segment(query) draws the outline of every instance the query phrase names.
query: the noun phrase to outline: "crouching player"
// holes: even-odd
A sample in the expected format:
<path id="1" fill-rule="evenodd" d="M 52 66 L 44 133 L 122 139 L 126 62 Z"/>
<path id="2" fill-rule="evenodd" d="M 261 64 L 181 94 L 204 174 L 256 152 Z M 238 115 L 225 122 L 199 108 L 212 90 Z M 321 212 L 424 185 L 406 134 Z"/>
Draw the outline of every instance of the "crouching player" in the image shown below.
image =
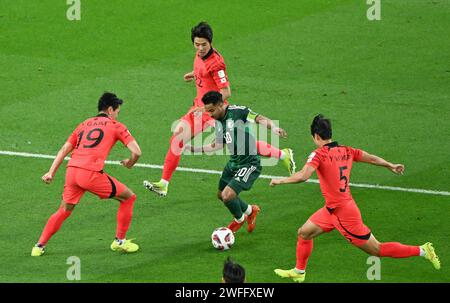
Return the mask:
<path id="1" fill-rule="evenodd" d="M 50 217 L 38 241 L 32 250 L 31 256 L 43 256 L 46 244 L 50 239 L 60 228 L 62 224 L 69 216 L 86 191 L 93 193 L 102 199 L 117 199 L 120 203 L 117 215 L 117 226 L 115 239 L 110 246 L 113 251 L 134 252 L 139 249 L 138 245 L 126 239 L 126 233 L 131 222 L 136 195 L 123 184 L 103 171 L 104 163 L 111 149 L 117 141 L 121 141 L 131 152 L 131 157 L 120 162 L 125 167 L 131 169 L 141 155 L 141 151 L 138 144 L 125 126 L 117 120 L 123 101 L 114 94 L 110 93 L 104 93 L 98 103 L 98 115 L 82 122 L 74 131 L 59 151 L 48 172 L 41 178 L 46 184 L 51 183 L 60 165 L 69 152 L 73 152 L 67 166 L 66 177 L 61 205 L 57 212 Z"/>

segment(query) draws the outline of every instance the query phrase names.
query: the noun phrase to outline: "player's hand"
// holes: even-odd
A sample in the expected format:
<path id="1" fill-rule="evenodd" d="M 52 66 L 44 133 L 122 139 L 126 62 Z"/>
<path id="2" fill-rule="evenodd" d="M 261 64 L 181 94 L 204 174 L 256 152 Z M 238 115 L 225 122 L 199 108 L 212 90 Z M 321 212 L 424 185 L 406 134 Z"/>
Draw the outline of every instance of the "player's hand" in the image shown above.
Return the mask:
<path id="1" fill-rule="evenodd" d="M 284 129 L 277 127 L 275 127 L 272 129 L 273 133 L 274 133 L 279 136 L 283 138 L 286 138 L 287 137 L 287 133 Z"/>
<path id="2" fill-rule="evenodd" d="M 281 180 L 279 179 L 272 179 L 269 185 L 269 186 L 273 187 L 277 185 L 281 184 Z"/>
<path id="3" fill-rule="evenodd" d="M 50 172 L 48 172 L 41 177 L 42 181 L 46 183 L 46 184 L 50 184 L 53 180 L 53 176 L 54 177 Z"/>
<path id="4" fill-rule="evenodd" d="M 186 73 L 184 76 L 184 81 L 189 82 L 193 80 L 194 80 L 195 77 L 193 72 L 189 72 L 191 73 Z"/>
<path id="5" fill-rule="evenodd" d="M 205 111 L 205 108 L 202 106 L 198 106 L 200 107 L 195 107 L 191 109 L 188 113 L 193 113 L 195 117 L 200 117 L 202 116 L 204 111 Z"/>
<path id="6" fill-rule="evenodd" d="M 133 162 L 129 159 L 125 159 L 125 160 L 120 161 L 121 165 L 129 169 L 131 169 L 133 167 L 134 163 L 131 163 Z"/>
<path id="7" fill-rule="evenodd" d="M 198 106 L 200 107 L 196 107 L 192 109 L 192 111 L 194 114 L 198 114 L 202 115 L 205 110 L 206 109 L 202 106 Z"/>
<path id="8" fill-rule="evenodd" d="M 393 164 L 389 169 L 394 173 L 399 175 L 403 175 L 404 171 L 405 168 L 403 164 Z"/>

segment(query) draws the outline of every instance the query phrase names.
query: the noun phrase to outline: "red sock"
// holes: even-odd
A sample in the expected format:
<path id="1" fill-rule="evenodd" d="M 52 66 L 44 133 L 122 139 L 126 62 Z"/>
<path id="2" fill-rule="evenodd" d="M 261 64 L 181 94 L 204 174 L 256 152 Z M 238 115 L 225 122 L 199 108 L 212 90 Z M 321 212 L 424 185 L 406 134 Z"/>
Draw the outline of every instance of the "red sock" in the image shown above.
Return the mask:
<path id="1" fill-rule="evenodd" d="M 388 242 L 386 243 L 381 243 L 380 246 L 380 255 L 381 257 L 404 258 L 415 256 L 420 256 L 420 247 L 418 246 L 411 246 L 402 244 L 398 242 Z"/>
<path id="2" fill-rule="evenodd" d="M 170 141 L 170 146 L 165 158 L 162 176 L 162 180 L 163 179 L 167 181 L 171 181 L 170 180 L 179 163 L 181 156 L 182 149 L 184 145 L 181 139 L 175 137 L 177 136 L 172 136 L 171 140 Z"/>
<path id="3" fill-rule="evenodd" d="M 296 269 L 305 270 L 307 265 L 308 259 L 312 251 L 313 247 L 313 240 L 305 240 L 300 236 L 298 236 L 298 239 L 296 253 Z"/>
<path id="4" fill-rule="evenodd" d="M 72 211 L 67 211 L 62 207 L 60 207 L 57 212 L 54 213 L 48 220 L 46 224 L 39 240 L 38 243 L 45 246 L 50 239 L 60 228 L 63 222 L 70 216 L 71 212 Z"/>
<path id="5" fill-rule="evenodd" d="M 269 157 L 280 158 L 281 156 L 281 150 L 277 148 L 272 146 L 266 142 L 262 141 L 257 141 L 257 150 L 258 154 L 262 156 Z"/>
<path id="6" fill-rule="evenodd" d="M 125 239 L 127 230 L 128 230 L 132 217 L 133 213 L 133 209 L 134 203 L 136 199 L 136 195 L 135 194 L 127 200 L 120 202 L 120 205 L 117 214 L 117 221 L 116 238 L 121 239 Z"/>

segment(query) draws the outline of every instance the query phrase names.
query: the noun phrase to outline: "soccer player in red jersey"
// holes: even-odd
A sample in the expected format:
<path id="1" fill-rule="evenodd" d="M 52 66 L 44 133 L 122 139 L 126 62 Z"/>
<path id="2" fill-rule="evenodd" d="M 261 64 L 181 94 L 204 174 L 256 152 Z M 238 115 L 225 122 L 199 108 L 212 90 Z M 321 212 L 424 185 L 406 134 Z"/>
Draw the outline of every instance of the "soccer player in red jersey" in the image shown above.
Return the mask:
<path id="1" fill-rule="evenodd" d="M 79 201 L 87 190 L 102 199 L 108 199 L 112 198 L 118 200 L 120 204 L 117 214 L 117 222 L 116 237 L 111 246 L 112 251 L 134 252 L 139 249 L 138 245 L 126 239 L 126 233 L 131 222 L 134 203 L 137 197 L 130 189 L 113 177 L 103 171 L 104 163 L 111 149 L 117 141 L 121 141 L 131 152 L 131 157 L 120 162 L 124 167 L 131 169 L 137 161 L 141 154 L 139 145 L 124 125 L 117 120 L 123 101 L 114 94 L 106 92 L 102 95 L 98 103 L 99 114 L 82 122 L 73 132 L 59 151 L 48 172 L 42 176 L 42 180 L 48 184 L 52 182 L 57 171 L 66 156 L 73 152 L 67 166 L 66 176 L 61 206 L 49 219 L 37 243 L 32 250 L 31 256 L 43 256 L 46 244 L 50 239 L 60 228 L 63 222 L 68 218 Z"/>
<path id="2" fill-rule="evenodd" d="M 144 186 L 148 189 L 162 196 L 166 196 L 168 191 L 168 185 L 178 165 L 184 145 L 197 135 L 209 127 L 214 127 L 215 122 L 204 110 L 202 99 L 203 95 L 209 91 L 220 91 L 227 105 L 227 100 L 231 95 L 230 85 L 226 70 L 226 66 L 223 58 L 212 46 L 213 33 L 211 28 L 206 22 L 201 22 L 191 30 L 191 39 L 197 52 L 194 61 L 194 70 L 184 75 L 184 81 L 189 82 L 195 80 L 197 93 L 192 106 L 188 112 L 180 120 L 174 131 L 173 135 L 170 140 L 170 146 L 165 158 L 161 180 L 157 182 L 144 181 Z M 257 141 L 257 150 L 259 155 L 279 158 L 288 170 L 290 175 L 295 171 L 295 163 L 292 150 L 288 148 L 281 150 L 263 141 Z"/>
<path id="3" fill-rule="evenodd" d="M 364 224 L 359 210 L 351 194 L 349 186 L 351 169 L 354 162 L 363 162 L 384 167 L 396 174 L 404 174 L 404 164 L 393 164 L 379 157 L 358 149 L 346 146 L 342 146 L 332 140 L 331 121 L 318 114 L 314 119 L 311 126 L 311 133 L 314 142 L 318 147 L 309 157 L 302 170 L 287 178 L 281 179 L 272 179 L 270 185 L 274 185 L 304 182 L 316 171 L 318 176 L 322 193 L 325 199 L 325 206 L 314 213 L 298 231 L 298 239 L 296 253 L 296 267 L 289 270 L 276 269 L 275 272 L 278 276 L 291 278 L 297 282 L 303 282 L 306 275 L 305 271 L 308 259 L 313 249 L 313 239 L 323 233 L 336 229 L 351 243 L 371 255 L 380 257 L 403 258 L 417 256 L 422 256 L 429 260 L 436 269 L 440 269 L 440 262 L 431 243 L 427 243 L 421 246 L 410 246 L 395 242 L 379 243 L 369 228 Z"/>

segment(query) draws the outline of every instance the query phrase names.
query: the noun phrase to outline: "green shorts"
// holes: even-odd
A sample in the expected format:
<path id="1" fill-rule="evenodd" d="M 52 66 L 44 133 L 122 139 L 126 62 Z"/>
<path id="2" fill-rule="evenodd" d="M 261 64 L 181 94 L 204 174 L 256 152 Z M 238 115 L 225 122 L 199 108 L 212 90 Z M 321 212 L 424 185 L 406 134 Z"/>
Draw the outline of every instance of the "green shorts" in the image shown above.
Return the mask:
<path id="1" fill-rule="evenodd" d="M 249 164 L 240 166 L 236 168 L 232 168 L 230 164 L 227 163 L 220 178 L 219 183 L 219 191 L 223 191 L 226 186 L 231 187 L 238 195 L 242 190 L 246 191 L 250 189 L 255 181 L 261 173 L 262 167 L 258 164 Z"/>

